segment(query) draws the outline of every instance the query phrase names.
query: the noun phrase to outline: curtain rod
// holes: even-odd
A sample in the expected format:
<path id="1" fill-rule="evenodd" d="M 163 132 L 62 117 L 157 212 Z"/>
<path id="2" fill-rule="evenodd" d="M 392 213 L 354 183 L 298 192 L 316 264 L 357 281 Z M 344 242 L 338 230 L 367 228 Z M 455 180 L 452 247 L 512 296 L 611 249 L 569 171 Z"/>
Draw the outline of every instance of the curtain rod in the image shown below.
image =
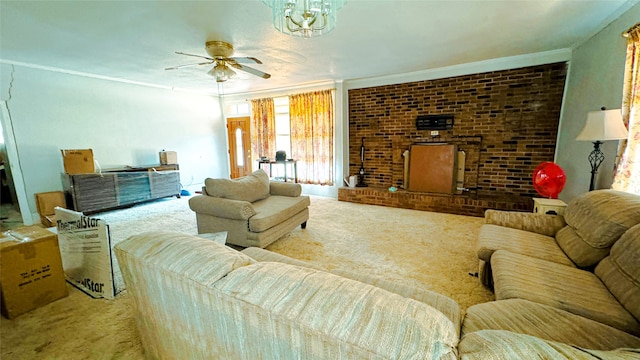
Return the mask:
<path id="1" fill-rule="evenodd" d="M 632 26 L 628 29 L 622 33 L 622 36 L 626 38 L 628 38 L 632 32 L 640 30 L 640 22 Z"/>
<path id="2" fill-rule="evenodd" d="M 283 97 L 287 96 L 300 94 L 311 93 L 318 91 L 333 90 L 337 90 L 337 88 L 333 87 L 334 88 L 329 88 L 316 90 L 301 92 L 292 93 L 288 93 L 276 96 L 258 97 L 245 99 L 245 101 L 249 101 L 254 100 L 265 98 L 272 98 Z"/>

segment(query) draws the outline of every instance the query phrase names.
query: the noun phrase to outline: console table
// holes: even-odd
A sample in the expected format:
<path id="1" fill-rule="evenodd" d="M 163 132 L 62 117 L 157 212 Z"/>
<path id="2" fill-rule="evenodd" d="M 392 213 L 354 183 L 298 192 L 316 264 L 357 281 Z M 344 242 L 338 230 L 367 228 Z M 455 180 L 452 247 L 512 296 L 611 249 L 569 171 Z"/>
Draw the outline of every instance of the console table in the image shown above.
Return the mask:
<path id="1" fill-rule="evenodd" d="M 150 165 L 152 166 L 129 167 L 104 170 L 100 173 L 82 174 L 64 174 L 63 181 L 65 190 L 71 198 L 74 210 L 88 214 L 111 209 L 128 206 L 147 201 L 172 196 L 180 197 L 181 192 L 179 169 L 179 165 Z"/>
<path id="2" fill-rule="evenodd" d="M 288 165 L 292 165 L 293 171 L 293 176 L 294 174 L 293 180 L 296 184 L 298 182 L 297 169 L 297 160 L 283 160 L 282 161 L 278 160 L 274 161 L 275 160 L 258 160 L 258 168 L 261 169 L 263 164 L 269 164 L 269 177 L 272 178 L 272 173 L 273 165 L 282 165 L 284 168 L 284 182 L 288 182 L 287 171 Z"/>

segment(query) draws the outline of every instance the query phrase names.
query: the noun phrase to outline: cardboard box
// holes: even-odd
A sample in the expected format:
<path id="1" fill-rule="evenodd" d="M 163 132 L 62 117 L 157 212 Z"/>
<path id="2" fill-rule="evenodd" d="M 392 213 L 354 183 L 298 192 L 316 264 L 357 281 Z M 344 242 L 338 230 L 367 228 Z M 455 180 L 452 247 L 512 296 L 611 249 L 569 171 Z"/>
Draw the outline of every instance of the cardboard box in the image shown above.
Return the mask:
<path id="1" fill-rule="evenodd" d="M 0 269 L 1 311 L 4 316 L 11 319 L 61 298 L 68 296 L 68 292 L 59 249 L 57 235 L 43 228 L 35 226 L 28 226 L 15 229 L 2 233 L 0 237 Z"/>
<path id="2" fill-rule="evenodd" d="M 173 164 L 178 164 L 177 156 L 177 152 L 173 151 L 162 151 L 159 153 L 160 163 L 160 164 L 164 165 Z"/>
<path id="3" fill-rule="evenodd" d="M 41 221 L 44 226 L 48 227 L 52 227 L 56 225 L 55 211 L 55 207 L 67 208 L 64 192 L 60 191 L 54 191 L 50 192 L 37 193 L 35 194 L 37 210 L 40 215 Z"/>
<path id="4" fill-rule="evenodd" d="M 61 150 L 63 158 L 64 169 L 67 174 L 79 174 L 94 173 L 95 171 L 93 155 L 92 149 L 74 149 L 70 150 Z"/>

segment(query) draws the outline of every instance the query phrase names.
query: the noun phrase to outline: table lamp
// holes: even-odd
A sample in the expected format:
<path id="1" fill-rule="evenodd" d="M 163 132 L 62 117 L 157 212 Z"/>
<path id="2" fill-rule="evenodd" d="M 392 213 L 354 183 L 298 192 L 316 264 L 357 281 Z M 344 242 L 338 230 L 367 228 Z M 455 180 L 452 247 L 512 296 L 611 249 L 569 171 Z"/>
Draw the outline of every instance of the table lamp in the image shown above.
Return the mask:
<path id="1" fill-rule="evenodd" d="M 624 139 L 627 138 L 628 132 L 623 122 L 622 118 L 621 109 L 616 109 L 608 110 L 603 106 L 600 111 L 595 111 L 589 112 L 587 118 L 585 126 L 575 140 L 582 141 L 592 141 L 594 145 L 593 151 L 589 154 L 588 159 L 591 166 L 591 178 L 589 191 L 594 190 L 595 178 L 598 168 L 604 159 L 604 155 L 600 149 L 600 145 L 604 141 Z"/>

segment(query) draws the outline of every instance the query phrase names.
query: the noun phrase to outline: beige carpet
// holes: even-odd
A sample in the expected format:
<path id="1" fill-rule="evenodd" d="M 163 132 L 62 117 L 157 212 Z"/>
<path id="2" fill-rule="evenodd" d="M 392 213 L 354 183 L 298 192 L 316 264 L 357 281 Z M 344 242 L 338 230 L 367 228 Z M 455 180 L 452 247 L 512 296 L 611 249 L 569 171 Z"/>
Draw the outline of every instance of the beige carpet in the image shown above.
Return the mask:
<path id="1" fill-rule="evenodd" d="M 329 268 L 338 268 L 365 272 L 406 284 L 427 288 L 449 296 L 458 302 L 463 310 L 474 304 L 493 300 L 493 294 L 482 286 L 478 279 L 467 274 L 476 270 L 475 242 L 482 219 L 463 216 L 340 202 L 331 198 L 312 197 L 309 222 L 305 230 L 298 228 L 266 249 Z M 143 353 L 133 318 L 132 302 L 125 289 L 113 300 L 93 299 L 69 285 L 70 296 L 11 320 L 0 319 L 0 359 L 144 359 Z M 188 208 L 188 198 L 167 199 L 123 210 L 94 215 L 110 224 L 112 243 L 116 243 L 135 233 L 147 230 L 165 230 L 196 234 L 195 215 Z M 119 287 L 123 287 L 121 277 L 116 276 Z"/>

